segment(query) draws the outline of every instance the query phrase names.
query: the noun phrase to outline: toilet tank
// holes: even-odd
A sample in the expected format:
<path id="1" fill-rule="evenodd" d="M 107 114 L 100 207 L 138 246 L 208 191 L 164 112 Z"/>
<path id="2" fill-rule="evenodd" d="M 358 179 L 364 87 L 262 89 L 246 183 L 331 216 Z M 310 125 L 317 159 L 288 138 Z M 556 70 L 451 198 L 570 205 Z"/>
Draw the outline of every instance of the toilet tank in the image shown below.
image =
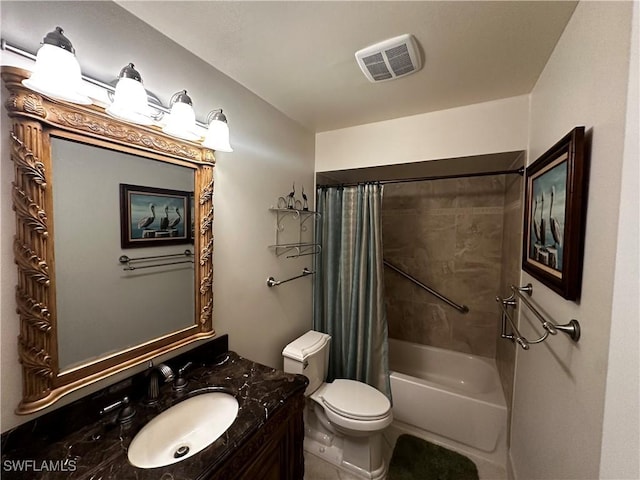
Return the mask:
<path id="1" fill-rule="evenodd" d="M 309 380 L 309 384 L 304 395 L 309 395 L 322 385 L 326 378 L 328 366 L 330 342 L 331 337 L 327 334 L 311 330 L 306 333 L 286 346 L 282 352 L 284 359 L 284 372 L 293 373 L 305 375 Z"/>

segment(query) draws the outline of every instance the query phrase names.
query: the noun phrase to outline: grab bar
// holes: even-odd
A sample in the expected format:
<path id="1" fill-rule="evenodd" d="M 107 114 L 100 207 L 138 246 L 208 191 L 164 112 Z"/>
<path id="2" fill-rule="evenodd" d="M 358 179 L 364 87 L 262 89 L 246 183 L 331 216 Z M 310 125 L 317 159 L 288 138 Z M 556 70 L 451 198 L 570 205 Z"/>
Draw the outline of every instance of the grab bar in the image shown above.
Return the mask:
<path id="1" fill-rule="evenodd" d="M 309 275 L 315 274 L 315 272 L 309 270 L 309 269 L 305 267 L 302 272 L 302 274 L 285 280 L 276 281 L 273 277 L 269 277 L 266 282 L 268 287 L 272 287 L 277 286 L 302 277 Z"/>
<path id="2" fill-rule="evenodd" d="M 154 261 L 158 259 L 177 257 L 192 257 L 193 255 L 191 250 L 187 249 L 182 253 L 171 254 L 151 256 L 131 258 L 125 255 L 120 256 L 118 260 L 121 264 L 127 264 L 122 270 L 129 271 L 139 269 L 152 268 L 156 267 L 186 263 L 194 263 L 193 259 L 184 260 L 172 262 L 156 263 L 150 265 L 136 266 L 131 265 L 132 262 L 145 262 Z"/>
<path id="3" fill-rule="evenodd" d="M 528 350 L 530 344 L 540 343 L 546 340 L 549 335 L 556 335 L 558 331 L 565 333 L 575 342 L 579 341 L 581 333 L 580 325 L 577 320 L 572 319 L 566 324 L 559 325 L 545 318 L 525 296 L 523 292 L 530 296 L 533 294 L 533 287 L 530 283 L 523 287 L 510 286 L 512 293 L 508 298 L 502 298 L 497 295 L 496 300 L 500 305 L 502 312 L 502 328 L 501 337 L 517 342 L 523 349 Z M 516 298 L 520 299 L 530 310 L 541 323 L 545 331 L 543 335 L 535 341 L 528 340 L 520 334 L 513 319 L 506 308 L 511 307 L 515 308 L 517 304 Z M 512 330 L 511 334 L 506 333 L 506 324 L 505 319 L 509 321 Z"/>
<path id="4" fill-rule="evenodd" d="M 388 260 L 383 260 L 384 265 L 388 267 L 401 275 L 415 284 L 449 305 L 464 314 L 469 313 L 469 308 L 465 305 L 459 305 L 443 295 L 431 288 L 387 261 Z"/>

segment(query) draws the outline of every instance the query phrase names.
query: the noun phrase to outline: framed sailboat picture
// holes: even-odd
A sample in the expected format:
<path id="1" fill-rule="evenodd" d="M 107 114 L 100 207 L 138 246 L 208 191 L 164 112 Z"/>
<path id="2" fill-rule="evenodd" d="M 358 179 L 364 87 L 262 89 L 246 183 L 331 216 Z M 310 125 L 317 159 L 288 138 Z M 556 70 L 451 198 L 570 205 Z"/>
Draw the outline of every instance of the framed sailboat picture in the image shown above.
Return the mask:
<path id="1" fill-rule="evenodd" d="M 584 150 L 584 127 L 576 127 L 526 169 L 522 266 L 525 271 L 568 300 L 574 300 L 579 298 L 581 287 L 588 174 Z"/>
<path id="2" fill-rule="evenodd" d="M 191 200 L 194 192 L 190 192 L 126 184 L 120 184 L 121 228 L 121 248 L 144 247 L 159 245 L 169 245 L 187 243 L 192 242 L 191 213 Z"/>

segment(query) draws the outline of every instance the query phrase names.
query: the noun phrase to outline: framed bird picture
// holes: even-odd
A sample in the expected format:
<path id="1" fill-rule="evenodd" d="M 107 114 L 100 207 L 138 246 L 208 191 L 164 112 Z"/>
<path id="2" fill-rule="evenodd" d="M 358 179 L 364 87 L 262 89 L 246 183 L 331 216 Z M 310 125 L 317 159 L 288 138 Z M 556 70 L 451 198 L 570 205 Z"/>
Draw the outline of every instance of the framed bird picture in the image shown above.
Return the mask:
<path id="1" fill-rule="evenodd" d="M 193 192 L 126 184 L 120 184 L 121 232 L 121 248 L 147 247 L 157 245 L 167 245 L 188 243 L 192 242 L 192 236 L 191 215 Z"/>
<path id="2" fill-rule="evenodd" d="M 584 127 L 576 127 L 532 164 L 526 168 L 522 266 L 525 271 L 568 300 L 575 300 L 579 297 L 581 288 L 588 175 L 584 146 Z"/>

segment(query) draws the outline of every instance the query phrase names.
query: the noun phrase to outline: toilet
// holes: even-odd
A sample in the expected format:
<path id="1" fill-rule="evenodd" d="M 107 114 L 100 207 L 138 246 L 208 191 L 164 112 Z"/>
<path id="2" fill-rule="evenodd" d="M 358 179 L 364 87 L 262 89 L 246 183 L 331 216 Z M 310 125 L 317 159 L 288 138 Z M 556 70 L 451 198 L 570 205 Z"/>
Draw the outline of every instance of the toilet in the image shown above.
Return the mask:
<path id="1" fill-rule="evenodd" d="M 381 480 L 385 478 L 386 468 L 382 452 L 382 431 L 393 421 L 390 400 L 375 388 L 359 381 L 338 378 L 334 382 L 326 383 L 331 336 L 311 330 L 286 346 L 283 351 L 285 372 L 305 375 L 310 381 L 305 393 L 307 404 L 305 410 L 305 432 L 304 449 L 359 478 Z"/>

